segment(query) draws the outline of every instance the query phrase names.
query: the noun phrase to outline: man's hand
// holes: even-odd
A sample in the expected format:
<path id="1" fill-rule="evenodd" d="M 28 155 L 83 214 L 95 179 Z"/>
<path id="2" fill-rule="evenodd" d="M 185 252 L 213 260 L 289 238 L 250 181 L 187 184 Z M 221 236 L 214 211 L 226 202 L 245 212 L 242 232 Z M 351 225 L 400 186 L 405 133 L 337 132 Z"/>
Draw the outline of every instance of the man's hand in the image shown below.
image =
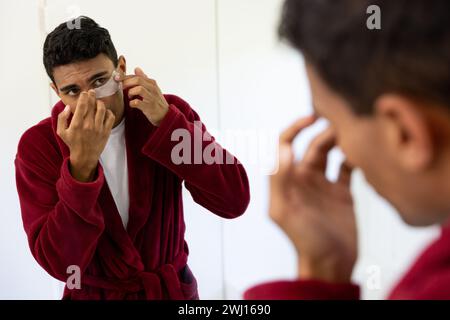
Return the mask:
<path id="1" fill-rule="evenodd" d="M 352 169 L 344 162 L 342 166 L 338 180 L 334 182 L 328 181 L 325 175 L 328 153 L 335 144 L 335 136 L 333 130 L 329 128 L 317 136 L 310 145 L 301 161 L 295 162 L 292 147 L 293 140 L 303 129 L 315 122 L 316 118 L 312 116 L 297 121 L 280 136 L 279 153 L 280 159 L 278 172 L 270 178 L 270 216 L 285 232 L 293 243 L 299 256 L 299 276 L 303 279 L 314 279 L 335 282 L 349 282 L 356 259 L 357 253 L 357 238 L 352 197 L 349 189 L 350 179 Z"/>
<path id="2" fill-rule="evenodd" d="M 141 110 L 147 118 L 153 125 L 158 126 L 169 110 L 169 106 L 155 80 L 149 78 L 140 68 L 135 68 L 135 75 L 130 75 L 118 78 L 120 82 L 123 81 L 123 89 L 129 89 L 128 94 L 130 101 L 130 107 L 137 108 Z"/>
<path id="3" fill-rule="evenodd" d="M 65 110 L 58 115 L 57 133 L 70 149 L 70 167 L 72 176 L 76 179 L 82 182 L 93 181 L 99 158 L 104 149 L 110 134 L 115 118 L 114 114 L 109 110 L 107 110 L 103 102 L 95 99 L 95 91 L 91 90 L 88 93 L 84 92 L 80 94 L 74 114 L 69 126 L 67 122 L 71 113 L 70 107 L 66 106 Z"/>

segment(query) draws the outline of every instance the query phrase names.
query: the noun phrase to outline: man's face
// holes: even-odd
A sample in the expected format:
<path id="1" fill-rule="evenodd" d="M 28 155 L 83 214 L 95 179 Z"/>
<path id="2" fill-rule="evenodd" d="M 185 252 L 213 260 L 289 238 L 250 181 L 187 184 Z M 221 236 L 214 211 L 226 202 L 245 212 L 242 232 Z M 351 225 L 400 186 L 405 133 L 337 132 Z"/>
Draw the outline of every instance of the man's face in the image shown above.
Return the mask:
<path id="1" fill-rule="evenodd" d="M 65 105 L 70 105 L 72 112 L 75 112 L 77 102 L 81 92 L 99 87 L 106 83 L 111 77 L 114 70 L 124 74 L 126 69 L 125 59 L 121 56 L 119 60 L 118 68 L 116 69 L 112 61 L 104 54 L 101 54 L 91 59 L 60 66 L 54 68 L 53 75 L 55 83 L 50 84 Z M 112 111 L 116 118 L 114 126 L 118 124 L 122 119 L 124 110 L 123 94 L 121 90 L 111 96 L 99 99 L 105 103 L 106 108 Z"/>
<path id="2" fill-rule="evenodd" d="M 312 66 L 307 64 L 306 68 L 311 88 L 315 110 L 318 115 L 327 119 L 335 132 L 337 145 L 342 150 L 350 164 L 362 170 L 367 180 L 377 192 L 393 204 L 399 212 L 404 221 L 412 225 L 428 225 L 442 222 L 447 218 L 450 211 L 448 200 L 444 199 L 445 192 L 442 183 L 442 168 L 448 167 L 442 160 L 436 159 L 430 160 L 435 149 L 423 147 L 430 130 L 421 128 L 420 117 L 413 121 L 414 116 L 408 116 L 407 106 L 401 106 L 397 109 L 405 114 L 392 119 L 376 113 L 369 116 L 358 116 L 351 109 L 348 103 L 325 84 Z M 406 128 L 403 133 L 402 125 Z"/>

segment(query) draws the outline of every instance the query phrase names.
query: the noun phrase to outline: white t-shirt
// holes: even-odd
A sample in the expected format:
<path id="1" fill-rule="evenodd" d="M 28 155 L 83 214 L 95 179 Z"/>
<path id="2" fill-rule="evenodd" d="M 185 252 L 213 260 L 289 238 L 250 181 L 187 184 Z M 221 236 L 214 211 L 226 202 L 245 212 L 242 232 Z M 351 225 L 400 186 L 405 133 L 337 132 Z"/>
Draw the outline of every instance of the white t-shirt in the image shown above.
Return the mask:
<path id="1" fill-rule="evenodd" d="M 101 155 L 99 160 L 104 170 L 104 175 L 122 220 L 123 224 L 126 230 L 129 216 L 129 199 L 128 176 L 128 172 L 125 137 L 125 118 L 123 118 L 120 124 L 113 128 L 104 150 Z"/>

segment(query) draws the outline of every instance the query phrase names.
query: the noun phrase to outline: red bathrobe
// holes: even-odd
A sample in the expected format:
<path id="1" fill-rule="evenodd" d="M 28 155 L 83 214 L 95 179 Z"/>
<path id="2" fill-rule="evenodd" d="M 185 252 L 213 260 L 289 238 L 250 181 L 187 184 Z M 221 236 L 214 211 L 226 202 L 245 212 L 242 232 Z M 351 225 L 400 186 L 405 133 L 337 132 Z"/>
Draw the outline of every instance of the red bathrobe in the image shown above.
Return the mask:
<path id="1" fill-rule="evenodd" d="M 77 182 L 71 175 L 69 169 L 69 149 L 56 133 L 57 116 L 65 107 L 62 102 L 57 103 L 52 110 L 51 116 L 26 131 L 21 138 L 15 160 L 17 185 L 24 227 L 32 254 L 40 265 L 52 276 L 65 282 L 74 270 L 67 267 L 74 265 L 81 269 L 81 289 L 69 289 L 66 284 L 63 299 L 198 299 L 197 282 L 187 264 L 188 248 L 184 238 L 185 232 L 182 197 L 182 181 L 193 196 L 194 201 L 222 218 L 234 218 L 244 213 L 249 202 L 249 183 L 244 168 L 235 158 L 232 164 L 174 164 L 171 159 L 172 148 L 180 142 L 170 140 L 173 129 L 182 128 L 188 130 L 193 140 L 194 130 L 205 132 L 205 125 L 194 125 L 194 121 L 200 120 L 195 111 L 181 98 L 171 95 L 164 96 L 170 106 L 167 114 L 158 127 L 153 126 L 139 109 L 130 108 L 125 93 L 125 130 L 129 183 L 129 223 L 125 229 L 106 181 L 101 164 L 98 164 L 95 181 L 86 183 Z M 231 156 L 214 141 L 224 160 Z M 202 141 L 202 147 L 209 145 L 212 141 Z"/>
<path id="2" fill-rule="evenodd" d="M 418 258 L 403 278 L 395 287 L 388 298 L 395 300 L 442 299 L 450 299 L 450 225 L 443 227 L 440 237 L 431 244 Z M 244 293 L 244 298 L 249 300 L 256 299 L 284 299 L 288 300 L 293 299 L 359 299 L 360 295 L 359 288 L 356 284 L 344 283 L 339 284 L 313 280 L 299 280 L 297 281 L 281 281 L 268 283 L 259 285 L 248 290 Z"/>

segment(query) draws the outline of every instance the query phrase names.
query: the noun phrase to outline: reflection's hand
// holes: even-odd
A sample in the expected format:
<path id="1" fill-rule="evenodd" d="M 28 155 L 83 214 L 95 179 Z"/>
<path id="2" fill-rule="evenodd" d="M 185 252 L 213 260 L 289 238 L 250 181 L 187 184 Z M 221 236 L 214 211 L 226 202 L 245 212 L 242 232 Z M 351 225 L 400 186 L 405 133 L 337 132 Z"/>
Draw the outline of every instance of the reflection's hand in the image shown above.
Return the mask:
<path id="1" fill-rule="evenodd" d="M 129 89 L 128 96 L 130 99 L 130 107 L 137 108 L 141 110 L 147 118 L 153 125 L 158 126 L 169 110 L 169 106 L 155 80 L 148 78 L 146 74 L 139 68 L 135 68 L 135 75 L 130 75 L 117 79 L 123 82 L 123 89 Z"/>
<path id="2" fill-rule="evenodd" d="M 356 230 L 352 197 L 349 189 L 351 170 L 346 163 L 342 165 L 338 182 L 330 182 L 325 175 L 328 153 L 335 144 L 334 132 L 329 128 L 320 134 L 313 140 L 301 161 L 295 163 L 292 148 L 292 142 L 301 130 L 315 122 L 315 117 L 311 116 L 297 121 L 280 136 L 279 154 L 280 158 L 278 172 L 271 177 L 270 194 L 270 216 L 286 233 L 293 243 L 299 256 L 300 278 L 318 279 L 327 281 L 346 282 L 350 280 L 357 253 Z"/>

